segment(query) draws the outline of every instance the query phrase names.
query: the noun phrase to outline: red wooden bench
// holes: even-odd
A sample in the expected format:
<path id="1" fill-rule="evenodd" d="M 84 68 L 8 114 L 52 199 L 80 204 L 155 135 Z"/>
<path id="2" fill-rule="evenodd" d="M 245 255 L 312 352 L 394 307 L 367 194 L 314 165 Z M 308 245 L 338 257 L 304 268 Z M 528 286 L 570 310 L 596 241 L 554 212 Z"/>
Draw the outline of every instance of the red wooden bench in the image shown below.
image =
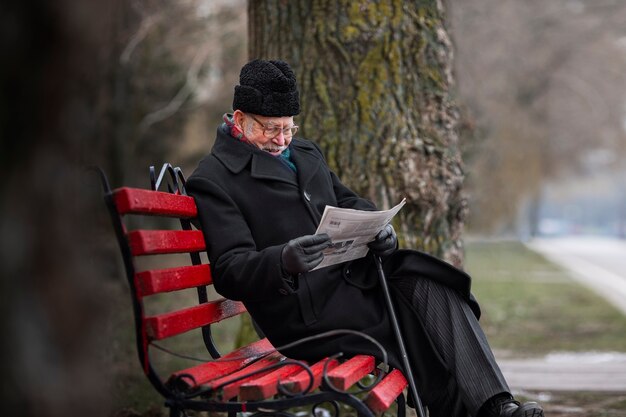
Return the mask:
<path id="1" fill-rule="evenodd" d="M 157 391 L 163 396 L 172 416 L 180 416 L 183 410 L 220 411 L 232 416 L 245 410 L 255 415 L 273 415 L 296 416 L 288 411 L 297 407 L 308 407 L 315 416 L 315 410 L 322 402 L 330 405 L 338 416 L 340 409 L 354 410 L 360 416 L 371 416 L 389 409 L 397 401 L 397 415 L 405 416 L 405 401 L 403 392 L 408 384 L 400 371 L 394 370 L 388 373 L 382 372 L 373 357 L 361 355 L 343 361 L 330 357 L 317 363 L 306 364 L 286 358 L 276 351 L 266 338 L 223 355 L 219 353 L 211 335 L 211 325 L 236 316 L 246 311 L 242 303 L 223 298 L 209 299 L 207 287 L 213 284 L 209 265 L 202 263 L 200 253 L 206 250 L 202 232 L 192 227 L 192 220 L 198 215 L 194 199 L 184 194 L 184 179 L 180 170 L 167 166 L 175 185 L 167 192 L 124 187 L 111 191 L 104 176 L 105 198 L 119 243 L 130 287 L 135 319 L 138 355 L 143 371 Z M 150 350 L 159 347 L 158 342 L 193 330 L 201 329 L 204 344 L 213 359 L 164 376 L 160 376 L 151 360 Z M 169 294 L 193 288 L 197 290 L 199 303 L 165 313 L 149 315 L 146 311 L 146 300 L 158 294 Z M 138 259 L 144 257 L 189 252 L 190 262 L 172 267 L 140 270 Z M 138 216 L 153 216 L 180 219 L 180 228 L 163 230 L 162 226 L 157 230 L 138 229 L 130 230 L 130 224 L 137 224 L 127 219 Z M 374 373 L 378 375 L 378 383 L 364 388 L 359 381 Z M 163 170 L 156 184 L 152 170 L 152 187 L 157 190 L 163 177 Z"/>

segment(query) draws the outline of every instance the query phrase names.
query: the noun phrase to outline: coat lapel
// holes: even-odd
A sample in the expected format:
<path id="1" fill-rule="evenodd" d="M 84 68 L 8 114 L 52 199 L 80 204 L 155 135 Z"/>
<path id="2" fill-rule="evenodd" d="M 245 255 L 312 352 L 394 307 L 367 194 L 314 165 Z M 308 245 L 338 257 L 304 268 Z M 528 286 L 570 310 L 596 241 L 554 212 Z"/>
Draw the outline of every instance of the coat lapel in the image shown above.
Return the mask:
<path id="1" fill-rule="evenodd" d="M 297 168 L 298 174 L 298 184 L 302 190 L 306 190 L 309 183 L 321 166 L 322 162 L 315 148 L 311 145 L 303 141 L 294 138 L 293 146 L 292 158 Z"/>
<path id="2" fill-rule="evenodd" d="M 292 145 L 293 151 L 291 155 L 293 161 L 297 168 L 299 190 L 304 203 L 314 223 L 318 224 L 322 216 L 314 208 L 312 204 L 312 193 L 317 191 L 308 186 L 314 176 L 320 168 L 322 164 L 319 154 L 313 146 L 306 142 L 295 139 Z"/>

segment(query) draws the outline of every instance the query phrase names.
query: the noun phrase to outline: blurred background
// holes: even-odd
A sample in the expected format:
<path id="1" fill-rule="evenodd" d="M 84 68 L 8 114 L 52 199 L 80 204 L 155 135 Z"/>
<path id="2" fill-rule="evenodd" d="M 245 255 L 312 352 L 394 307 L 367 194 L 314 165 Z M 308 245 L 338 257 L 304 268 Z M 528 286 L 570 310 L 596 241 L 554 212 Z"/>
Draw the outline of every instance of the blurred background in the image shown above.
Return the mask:
<path id="1" fill-rule="evenodd" d="M 523 239 L 533 235 L 578 234 L 602 234 L 623 237 L 626 212 L 624 151 L 626 144 L 626 131 L 624 90 L 626 85 L 625 7 L 621 1 L 486 1 L 450 2 L 451 27 L 456 46 L 456 70 L 460 100 L 467 108 L 475 140 L 465 140 L 466 160 L 471 200 L 470 231 L 482 233 L 510 234 Z"/>
<path id="2" fill-rule="evenodd" d="M 170 162 L 189 174 L 199 159 L 208 152 L 223 113 L 231 110 L 233 86 L 238 82 L 239 69 L 248 59 L 247 1 L 241 0 L 112 0 L 105 2 L 10 0 L 0 5 L 0 26 L 2 102 L 0 109 L 1 159 L 6 176 L 0 184 L 0 308 L 2 343 L 2 397 L 14 415 L 60 415 L 78 411 L 91 415 L 160 415 L 161 403 L 136 364 L 127 287 L 101 196 L 99 179 L 88 167 L 102 166 L 113 186 L 149 187 L 148 166 Z M 447 27 L 454 46 L 455 101 L 461 110 L 459 129 L 469 210 L 465 223 L 466 267 L 476 278 L 475 291 L 487 306 L 483 324 L 499 355 L 541 355 L 557 350 L 626 352 L 626 323 L 619 309 L 572 279 L 571 273 L 531 243 L 548 238 L 601 237 L 620 242 L 626 235 L 626 2 L 620 0 L 446 0 Z M 521 329 L 535 331 L 541 343 L 518 337 Z M 547 317 L 560 317 L 552 324 L 537 328 Z M 613 261 L 625 252 L 605 250 Z M 535 301 L 546 308 L 528 308 Z M 547 294 L 544 304 L 537 297 Z"/>

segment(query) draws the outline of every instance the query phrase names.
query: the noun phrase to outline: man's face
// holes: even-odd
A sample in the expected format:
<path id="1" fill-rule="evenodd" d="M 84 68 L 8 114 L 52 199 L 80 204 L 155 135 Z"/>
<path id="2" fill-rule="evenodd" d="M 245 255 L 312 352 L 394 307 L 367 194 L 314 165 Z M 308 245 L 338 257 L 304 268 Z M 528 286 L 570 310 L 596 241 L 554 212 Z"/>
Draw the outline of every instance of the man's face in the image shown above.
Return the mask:
<path id="1" fill-rule="evenodd" d="M 265 151 L 275 156 L 280 155 L 289 145 L 293 137 L 293 132 L 298 128 L 294 125 L 293 116 L 279 117 L 268 117 L 249 114 L 242 114 L 241 120 L 244 133 L 250 143 Z"/>

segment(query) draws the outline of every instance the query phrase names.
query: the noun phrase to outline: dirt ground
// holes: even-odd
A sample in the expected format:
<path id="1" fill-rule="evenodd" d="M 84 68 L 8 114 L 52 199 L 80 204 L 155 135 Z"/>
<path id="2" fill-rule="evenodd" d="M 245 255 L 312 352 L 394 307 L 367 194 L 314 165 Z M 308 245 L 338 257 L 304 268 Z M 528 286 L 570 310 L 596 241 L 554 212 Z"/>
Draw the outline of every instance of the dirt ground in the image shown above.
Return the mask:
<path id="1" fill-rule="evenodd" d="M 622 417 L 626 416 L 626 393 L 622 392 L 618 393 L 610 392 L 554 392 L 552 393 L 537 393 L 537 397 L 543 406 L 547 417 L 609 417 L 618 416 Z"/>

